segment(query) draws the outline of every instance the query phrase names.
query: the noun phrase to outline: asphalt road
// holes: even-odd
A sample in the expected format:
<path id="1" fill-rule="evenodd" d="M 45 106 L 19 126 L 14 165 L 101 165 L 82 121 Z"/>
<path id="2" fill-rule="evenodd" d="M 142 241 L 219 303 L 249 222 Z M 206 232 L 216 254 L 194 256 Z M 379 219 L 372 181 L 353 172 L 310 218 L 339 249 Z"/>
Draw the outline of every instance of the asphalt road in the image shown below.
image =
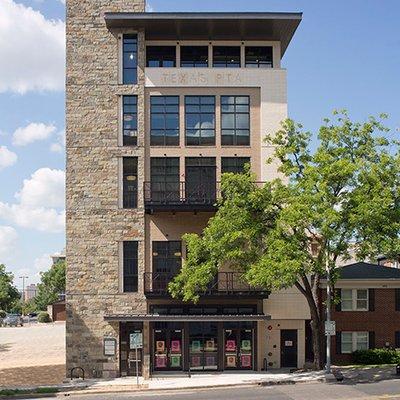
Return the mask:
<path id="1" fill-rule="evenodd" d="M 133 399 L 158 400 L 162 399 L 169 400 L 359 400 L 400 400 L 400 380 L 389 380 L 380 382 L 352 385 L 343 383 L 325 384 L 321 383 L 288 385 L 263 387 L 256 386 L 246 387 L 211 389 L 205 389 L 139 393 L 109 394 L 104 394 L 84 395 L 74 394 L 66 397 L 71 400 L 126 400 Z"/>

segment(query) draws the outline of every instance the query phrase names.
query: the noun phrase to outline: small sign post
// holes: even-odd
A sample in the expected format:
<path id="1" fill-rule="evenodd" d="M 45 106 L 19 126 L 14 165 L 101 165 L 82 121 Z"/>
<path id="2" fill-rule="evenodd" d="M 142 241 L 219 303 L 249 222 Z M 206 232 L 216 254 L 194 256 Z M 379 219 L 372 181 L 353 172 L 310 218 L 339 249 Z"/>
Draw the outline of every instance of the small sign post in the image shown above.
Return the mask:
<path id="1" fill-rule="evenodd" d="M 143 337 L 142 332 L 138 331 L 137 331 L 130 334 L 130 349 L 134 349 L 135 351 L 136 374 L 137 380 L 137 385 L 139 388 L 139 372 L 138 370 L 139 366 L 138 353 L 138 349 L 141 349 L 143 346 Z"/>
<path id="2" fill-rule="evenodd" d="M 335 321 L 325 321 L 325 335 L 328 336 L 335 336 L 336 332 L 336 326 Z"/>

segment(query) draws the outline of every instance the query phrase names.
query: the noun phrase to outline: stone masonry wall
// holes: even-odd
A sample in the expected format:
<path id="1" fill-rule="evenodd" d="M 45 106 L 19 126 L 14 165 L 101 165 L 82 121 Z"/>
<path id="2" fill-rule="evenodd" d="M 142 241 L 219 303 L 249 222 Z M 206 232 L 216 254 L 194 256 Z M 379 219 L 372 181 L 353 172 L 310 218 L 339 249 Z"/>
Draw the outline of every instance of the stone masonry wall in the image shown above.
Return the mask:
<path id="1" fill-rule="evenodd" d="M 144 33 L 139 31 L 138 72 L 138 85 L 118 85 L 120 32 L 108 32 L 103 15 L 106 11 L 139 12 L 145 9 L 144 0 L 67 0 L 67 74 L 66 87 L 67 195 L 67 331 L 66 335 L 67 357 L 67 375 L 73 366 L 84 367 L 87 376 L 116 377 L 119 366 L 118 357 L 108 358 L 103 355 L 103 337 L 108 336 L 118 339 L 119 325 L 105 322 L 103 318 L 106 313 L 146 312 L 142 283 L 139 279 L 139 290 L 137 294 L 121 294 L 120 289 L 120 276 L 119 247 L 122 240 L 139 240 L 139 277 L 144 271 L 144 213 L 141 189 L 144 176 L 144 115 L 143 111 L 144 97 Z M 119 97 L 123 94 L 138 94 L 138 147 L 118 147 L 119 125 Z M 120 210 L 118 199 L 121 156 L 138 156 L 138 210 Z"/>

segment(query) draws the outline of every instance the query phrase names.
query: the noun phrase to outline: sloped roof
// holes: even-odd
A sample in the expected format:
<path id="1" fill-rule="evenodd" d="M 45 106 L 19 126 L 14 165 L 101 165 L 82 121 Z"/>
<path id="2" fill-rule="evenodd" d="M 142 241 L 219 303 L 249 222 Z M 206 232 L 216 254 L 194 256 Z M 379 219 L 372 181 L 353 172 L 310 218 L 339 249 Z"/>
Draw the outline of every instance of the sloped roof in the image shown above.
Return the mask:
<path id="1" fill-rule="evenodd" d="M 387 279 L 391 280 L 396 279 L 400 279 L 400 269 L 362 262 L 358 262 L 342 267 L 338 269 L 339 275 L 339 279 L 360 280 L 382 280 Z"/>

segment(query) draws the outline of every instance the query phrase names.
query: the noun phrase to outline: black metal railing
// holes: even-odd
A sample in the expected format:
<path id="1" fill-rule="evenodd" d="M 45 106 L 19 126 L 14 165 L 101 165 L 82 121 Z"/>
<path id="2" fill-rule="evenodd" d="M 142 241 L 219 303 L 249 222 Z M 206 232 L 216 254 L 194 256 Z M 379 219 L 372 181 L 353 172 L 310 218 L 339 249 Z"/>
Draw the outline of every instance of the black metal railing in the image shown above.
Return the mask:
<path id="1" fill-rule="evenodd" d="M 199 291 L 199 294 L 204 295 L 229 295 L 252 294 L 257 294 L 268 293 L 265 289 L 254 287 L 245 282 L 242 273 L 236 272 L 219 272 L 208 286 L 206 290 Z M 144 290 L 146 295 L 165 296 L 169 296 L 168 287 L 169 282 L 171 282 L 175 275 L 174 274 L 161 272 L 159 273 L 155 272 L 153 273 L 144 273 Z"/>

